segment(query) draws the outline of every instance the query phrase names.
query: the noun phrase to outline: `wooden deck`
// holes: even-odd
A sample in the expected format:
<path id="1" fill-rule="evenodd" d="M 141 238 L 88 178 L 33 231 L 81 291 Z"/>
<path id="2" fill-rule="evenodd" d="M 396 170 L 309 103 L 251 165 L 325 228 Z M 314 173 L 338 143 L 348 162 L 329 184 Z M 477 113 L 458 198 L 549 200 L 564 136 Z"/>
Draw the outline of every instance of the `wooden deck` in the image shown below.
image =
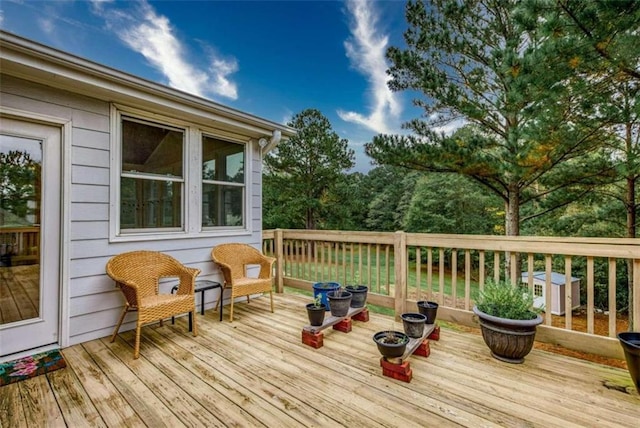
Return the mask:
<path id="1" fill-rule="evenodd" d="M 40 288 L 39 285 L 39 275 L 40 273 L 39 264 L 24 265 L 7 267 L 0 267 L 0 324 L 6 324 L 14 322 L 38 317 L 40 304 L 39 299 Z"/>
<path id="2" fill-rule="evenodd" d="M 383 376 L 372 335 L 377 331 L 403 327 L 388 317 L 371 313 L 369 322 L 354 321 L 352 333 L 325 330 L 324 346 L 316 350 L 301 343 L 301 331 L 307 320 L 303 304 L 310 299 L 288 294 L 274 296 L 276 312 L 271 315 L 266 297 L 235 305 L 234 323 L 218 322 L 218 314 L 211 310 L 198 318 L 200 335 L 194 339 L 186 330 L 186 318 L 179 319 L 175 324 L 153 325 L 143 328 L 140 360 L 132 360 L 133 332 L 122 333 L 113 345 L 106 338 L 63 349 L 68 368 L 0 388 L 0 427 L 68 426 L 73 427 L 100 426 L 118 427 L 241 426 L 293 427 L 297 426 L 402 427 L 448 426 L 637 427 L 640 420 L 640 399 L 626 371 L 536 350 L 529 355 L 523 365 L 511 365 L 492 359 L 480 336 L 442 327 L 440 342 L 431 342 L 431 357 L 410 357 L 413 379 L 410 384 Z"/>

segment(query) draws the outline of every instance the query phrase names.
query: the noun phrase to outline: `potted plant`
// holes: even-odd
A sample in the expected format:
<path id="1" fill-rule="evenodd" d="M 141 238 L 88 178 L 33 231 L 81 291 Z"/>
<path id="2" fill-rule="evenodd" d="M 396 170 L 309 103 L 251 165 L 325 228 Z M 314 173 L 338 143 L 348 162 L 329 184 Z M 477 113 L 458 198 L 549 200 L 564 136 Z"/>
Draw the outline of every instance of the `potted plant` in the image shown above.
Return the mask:
<path id="1" fill-rule="evenodd" d="M 327 293 L 327 297 L 329 300 L 329 307 L 332 316 L 339 317 L 343 317 L 347 315 L 352 297 L 351 293 L 343 290 L 340 286 L 334 290 Z"/>
<path id="2" fill-rule="evenodd" d="M 314 297 L 314 301 L 306 305 L 307 312 L 309 320 L 311 326 L 320 326 L 323 324 L 326 311 L 326 305 L 322 303 L 320 294 Z"/>
<path id="3" fill-rule="evenodd" d="M 536 328 L 543 320 L 539 313 L 541 311 L 533 306 L 533 294 L 525 287 L 515 286 L 507 282 L 498 282 L 488 281 L 484 288 L 477 294 L 473 311 L 478 317 L 480 323 L 483 339 L 491 351 L 493 357 L 502 361 L 513 363 L 522 363 L 525 356 L 532 350 L 536 332 Z"/>
<path id="4" fill-rule="evenodd" d="M 409 337 L 404 333 L 397 331 L 389 330 L 375 333 L 373 339 L 376 344 L 378 349 L 382 356 L 388 359 L 391 358 L 397 358 L 402 357 L 406 349 L 406 347 L 409 341 Z"/>
<path id="5" fill-rule="evenodd" d="M 368 288 L 366 285 L 346 285 L 346 290 L 352 294 L 352 299 L 350 305 L 353 308 L 357 308 L 364 307 L 366 303 Z"/>

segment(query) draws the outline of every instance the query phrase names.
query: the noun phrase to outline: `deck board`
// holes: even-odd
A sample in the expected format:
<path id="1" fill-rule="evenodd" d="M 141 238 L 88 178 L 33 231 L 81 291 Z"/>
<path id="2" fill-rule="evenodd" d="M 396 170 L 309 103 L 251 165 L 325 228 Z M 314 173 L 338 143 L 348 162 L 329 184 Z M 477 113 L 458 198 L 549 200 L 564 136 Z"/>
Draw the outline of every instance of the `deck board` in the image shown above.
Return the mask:
<path id="1" fill-rule="evenodd" d="M 270 312 L 268 298 L 235 304 L 233 323 L 218 320 L 218 312 L 208 311 L 204 317 L 198 315 L 198 337 L 187 331 L 186 317 L 177 318 L 176 323 L 143 327 L 140 359 L 133 360 L 134 332 L 122 332 L 113 344 L 106 337 L 62 350 L 69 367 L 27 381 L 0 388 L 0 425 L 13 427 L 54 426 L 269 426 L 336 426 L 399 427 L 440 426 L 551 427 L 635 427 L 640 419 L 640 399 L 626 371 L 534 349 L 520 366 L 493 360 L 479 335 L 442 327 L 440 341 L 430 341 L 430 357 L 410 356 L 413 378 L 410 384 L 383 376 L 372 334 L 389 328 L 402 329 L 402 324 L 386 316 L 370 313 L 370 322 L 353 321 L 350 334 L 330 329 L 324 330 L 324 346 L 316 349 L 301 343 L 301 331 L 307 322 L 304 296 L 274 295 L 275 313 Z M 605 382 L 628 387 L 625 392 L 605 387 Z"/>

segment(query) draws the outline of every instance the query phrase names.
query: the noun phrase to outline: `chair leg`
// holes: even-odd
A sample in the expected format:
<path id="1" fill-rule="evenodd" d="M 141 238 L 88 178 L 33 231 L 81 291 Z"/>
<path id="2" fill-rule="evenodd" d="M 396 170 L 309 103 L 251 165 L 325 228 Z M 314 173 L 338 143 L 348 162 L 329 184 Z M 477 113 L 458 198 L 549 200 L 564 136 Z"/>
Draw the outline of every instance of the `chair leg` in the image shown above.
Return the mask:
<path id="1" fill-rule="evenodd" d="M 273 293 L 274 292 L 270 291 L 270 300 L 271 308 L 271 312 L 274 313 L 274 308 L 273 297 Z"/>
<path id="2" fill-rule="evenodd" d="M 234 321 L 233 320 L 233 313 L 234 299 L 232 295 L 230 303 L 230 322 Z"/>
<path id="3" fill-rule="evenodd" d="M 134 359 L 138 359 L 139 357 L 140 340 L 141 326 L 142 326 L 140 322 L 138 321 L 136 330 L 136 334 L 134 352 Z"/>
<path id="4" fill-rule="evenodd" d="M 194 337 L 197 336 L 197 322 L 196 311 L 194 307 L 194 310 L 191 312 L 193 320 L 193 335 Z"/>
<path id="5" fill-rule="evenodd" d="M 121 325 L 128 310 L 128 305 L 125 305 L 125 306 L 118 322 L 111 337 L 111 338 L 110 342 L 113 343 L 114 342 L 117 335 L 119 329 Z"/>

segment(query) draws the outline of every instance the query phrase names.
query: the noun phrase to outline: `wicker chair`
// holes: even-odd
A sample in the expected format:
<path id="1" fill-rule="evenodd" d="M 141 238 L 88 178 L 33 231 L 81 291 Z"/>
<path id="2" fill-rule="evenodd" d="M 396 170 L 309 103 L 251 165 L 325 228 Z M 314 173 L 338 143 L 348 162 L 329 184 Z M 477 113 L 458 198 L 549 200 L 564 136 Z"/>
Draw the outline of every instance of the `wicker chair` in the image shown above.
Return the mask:
<path id="1" fill-rule="evenodd" d="M 126 300 L 125 306 L 111 338 L 112 343 L 115 339 L 126 314 L 131 311 L 137 311 L 138 315 L 134 353 L 135 360 L 139 357 L 140 334 L 142 324 L 164 319 L 172 316 L 189 312 L 189 316 L 193 323 L 193 336 L 197 335 L 194 294 L 195 278 L 200 273 L 200 269 L 188 268 L 172 257 L 162 253 L 151 251 L 134 251 L 114 256 L 107 262 L 106 271 L 123 293 Z M 158 285 L 161 277 L 179 277 L 179 287 L 176 294 L 159 294 Z"/>
<path id="2" fill-rule="evenodd" d="M 233 320 L 233 307 L 235 298 L 241 296 L 247 296 L 247 301 L 249 304 L 251 294 L 268 292 L 270 294 L 271 312 L 274 312 L 273 303 L 272 285 L 273 281 L 272 269 L 275 258 L 265 256 L 259 251 L 250 245 L 237 243 L 231 243 L 227 244 L 222 244 L 214 247 L 211 253 L 212 258 L 222 271 L 224 279 L 224 287 L 231 289 L 230 318 L 231 323 Z M 258 277 L 247 277 L 247 265 L 259 265 L 260 269 Z"/>

